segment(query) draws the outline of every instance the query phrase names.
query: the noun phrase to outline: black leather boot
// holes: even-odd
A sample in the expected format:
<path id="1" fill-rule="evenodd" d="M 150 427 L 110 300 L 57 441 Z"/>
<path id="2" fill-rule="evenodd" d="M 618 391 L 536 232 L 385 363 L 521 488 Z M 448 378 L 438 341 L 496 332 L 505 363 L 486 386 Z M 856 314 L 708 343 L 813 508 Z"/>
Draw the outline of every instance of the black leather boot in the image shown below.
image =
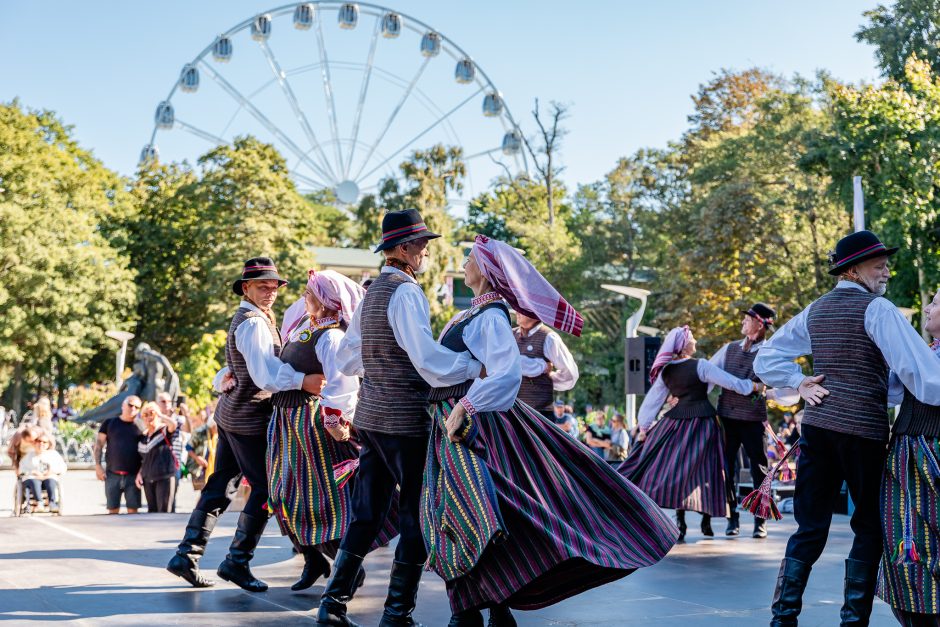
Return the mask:
<path id="1" fill-rule="evenodd" d="M 771 609 L 773 614 L 773 618 L 770 624 L 771 627 L 785 627 L 798 625 L 797 619 L 802 607 L 802 596 L 807 583 L 811 568 L 810 564 L 791 558 L 784 558 L 781 564 Z"/>
<path id="2" fill-rule="evenodd" d="M 325 577 L 329 577 L 330 573 L 330 567 L 329 563 L 323 555 L 315 547 L 309 546 L 302 546 L 298 551 L 304 555 L 305 563 L 300 579 L 291 586 L 291 590 L 296 591 L 304 590 L 310 588 L 321 576 Z"/>
<path id="3" fill-rule="evenodd" d="M 732 511 L 728 519 L 728 523 L 725 532 L 725 536 L 738 536 L 740 532 L 740 514 L 736 511 Z"/>
<path id="4" fill-rule="evenodd" d="M 711 526 L 711 515 L 707 514 L 702 514 L 702 518 L 700 527 L 703 535 L 709 537 L 714 537 L 714 532 Z"/>
<path id="5" fill-rule="evenodd" d="M 252 516 L 243 512 L 239 516 L 236 531 L 227 556 L 218 568 L 217 573 L 220 578 L 229 581 L 250 592 L 265 592 L 268 588 L 268 584 L 254 577 L 249 568 L 249 563 L 260 540 L 267 522 L 267 518 Z"/>
<path id="6" fill-rule="evenodd" d="M 675 518 L 679 531 L 679 536 L 676 542 L 683 542 L 687 531 L 687 527 L 685 519 L 685 510 L 677 509 Z"/>
<path id="7" fill-rule="evenodd" d="M 764 518 L 754 517 L 754 529 L 752 535 L 753 538 L 762 539 L 767 537 L 766 521 Z"/>
<path id="8" fill-rule="evenodd" d="M 844 583 L 844 604 L 840 610 L 841 626 L 867 627 L 869 623 L 877 579 L 878 563 L 869 563 L 848 558 L 845 563 L 846 571 Z"/>
<path id="9" fill-rule="evenodd" d="M 484 626 L 482 611 L 474 609 L 472 610 L 468 610 L 452 615 L 448 624 L 447 627 L 482 627 Z"/>
<path id="10" fill-rule="evenodd" d="M 489 610 L 489 619 L 486 627 L 517 627 L 517 624 L 508 605 L 504 604 L 500 604 L 492 607 Z"/>
<path id="11" fill-rule="evenodd" d="M 411 615 L 415 608 L 418 588 L 423 570 L 423 564 L 407 564 L 402 562 L 394 561 L 392 566 L 387 598 L 385 604 L 385 609 L 378 627 L 420 627 L 419 623 L 415 622 Z"/>
<path id="12" fill-rule="evenodd" d="M 198 569 L 198 563 L 204 552 L 210 536 L 218 520 L 218 516 L 201 510 L 193 510 L 184 533 L 183 539 L 179 545 L 176 553 L 168 563 L 166 569 L 171 573 L 182 578 L 192 586 L 198 588 L 204 588 L 214 586 L 215 582 L 204 577 Z"/>
<path id="13" fill-rule="evenodd" d="M 347 605 L 364 579 L 364 572 L 362 568 L 363 557 L 341 550 L 337 554 L 333 564 L 333 573 L 320 600 L 317 616 L 317 624 L 335 627 L 359 627 L 346 616 Z"/>

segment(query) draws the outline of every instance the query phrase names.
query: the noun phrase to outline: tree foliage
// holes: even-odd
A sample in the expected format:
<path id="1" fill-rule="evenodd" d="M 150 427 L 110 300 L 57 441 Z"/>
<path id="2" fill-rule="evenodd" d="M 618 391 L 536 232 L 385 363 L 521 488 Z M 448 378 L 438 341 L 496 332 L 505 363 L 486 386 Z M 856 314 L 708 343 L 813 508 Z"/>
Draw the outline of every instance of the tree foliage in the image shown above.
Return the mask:
<path id="1" fill-rule="evenodd" d="M 940 72 L 940 53 L 937 36 L 940 31 L 940 0 L 898 0 L 891 6 L 879 5 L 863 14 L 869 21 L 856 32 L 856 40 L 875 46 L 876 58 L 884 76 L 904 85 L 907 80 L 906 65 L 910 57 L 915 56 L 929 63 L 934 74 Z"/>
<path id="2" fill-rule="evenodd" d="M 191 407 L 204 407 L 212 400 L 212 380 L 224 363 L 224 349 L 227 338 L 227 332 L 223 329 L 219 329 L 211 333 L 204 334 L 198 342 L 191 346 L 185 358 L 180 361 L 178 372 L 181 390 L 186 396 Z"/>

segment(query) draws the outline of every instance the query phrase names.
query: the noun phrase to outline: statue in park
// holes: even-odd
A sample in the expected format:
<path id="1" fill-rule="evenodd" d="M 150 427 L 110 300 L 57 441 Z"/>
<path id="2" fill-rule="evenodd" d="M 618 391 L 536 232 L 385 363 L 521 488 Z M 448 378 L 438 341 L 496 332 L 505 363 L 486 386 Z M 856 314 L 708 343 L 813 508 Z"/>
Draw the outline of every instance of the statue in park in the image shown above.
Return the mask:
<path id="1" fill-rule="evenodd" d="M 139 396 L 143 401 L 155 401 L 158 393 L 167 392 L 175 402 L 180 392 L 179 380 L 168 359 L 162 354 L 152 349 L 148 344 L 140 342 L 134 350 L 134 362 L 131 376 L 124 381 L 118 393 L 99 406 L 84 413 L 78 420 L 85 422 L 100 422 L 119 415 L 124 398 L 131 395 Z"/>

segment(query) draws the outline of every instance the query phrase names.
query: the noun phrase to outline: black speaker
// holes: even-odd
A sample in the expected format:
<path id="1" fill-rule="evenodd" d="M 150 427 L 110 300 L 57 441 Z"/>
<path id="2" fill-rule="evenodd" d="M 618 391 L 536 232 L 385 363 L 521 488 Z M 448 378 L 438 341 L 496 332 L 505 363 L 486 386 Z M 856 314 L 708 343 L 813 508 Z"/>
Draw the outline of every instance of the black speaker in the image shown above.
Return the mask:
<path id="1" fill-rule="evenodd" d="M 649 379 L 651 368 L 662 343 L 662 339 L 657 337 L 639 337 L 637 338 L 627 338 L 625 342 L 625 371 L 626 393 L 642 395 L 646 394 L 651 386 Z"/>

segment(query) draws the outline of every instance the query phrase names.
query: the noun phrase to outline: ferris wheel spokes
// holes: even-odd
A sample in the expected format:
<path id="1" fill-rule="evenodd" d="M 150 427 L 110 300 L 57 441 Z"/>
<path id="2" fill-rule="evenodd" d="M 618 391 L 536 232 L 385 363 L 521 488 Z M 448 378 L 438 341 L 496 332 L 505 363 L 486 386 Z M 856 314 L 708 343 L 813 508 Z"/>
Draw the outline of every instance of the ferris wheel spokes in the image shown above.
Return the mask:
<path id="1" fill-rule="evenodd" d="M 332 168 L 312 128 L 309 123 L 306 115 L 301 108 L 286 76 L 266 40 L 259 40 L 259 44 L 271 69 L 295 115 L 313 149 L 320 158 L 321 165 L 330 172 L 334 180 L 340 179 Z"/>
<path id="2" fill-rule="evenodd" d="M 330 118 L 330 126 L 337 164 L 337 171 L 343 172 L 343 162 L 339 140 L 339 135 L 335 102 L 335 98 L 333 92 L 328 56 L 323 35 L 322 24 L 322 12 L 317 17 L 317 26 L 316 30 L 319 55 L 320 60 L 322 64 L 321 73 L 327 110 Z"/>
<path id="3" fill-rule="evenodd" d="M 331 181 L 335 184 L 335 179 L 325 172 L 314 162 L 288 137 L 274 124 L 233 85 L 206 63 L 200 62 L 201 66 L 206 69 L 210 77 L 214 80 L 234 99 L 264 126 L 274 136 L 322 178 L 327 181 Z"/>
<path id="4" fill-rule="evenodd" d="M 398 149 L 392 153 L 383 161 L 361 178 L 367 178 L 380 169 L 390 160 L 394 158 L 409 147 L 468 103 L 484 90 L 482 86 L 480 88 L 446 113 Z"/>
<path id="5" fill-rule="evenodd" d="M 361 180 L 363 171 L 367 166 L 376 148 L 381 142 L 413 90 L 427 67 L 432 57 L 426 56 L 405 91 L 402 97 L 393 110 L 385 126 L 379 134 L 376 140 L 371 146 L 357 173 L 353 178 L 355 180 Z"/>
<path id="6" fill-rule="evenodd" d="M 384 18 L 381 19 L 377 17 L 375 23 L 375 27 L 368 54 L 355 115 L 352 133 L 352 143 L 350 149 L 348 158 L 344 170 L 344 177 L 348 180 L 358 140 L 360 124 L 371 77 L 376 49 L 379 36 L 382 31 L 382 23 Z"/>
<path id="7" fill-rule="evenodd" d="M 222 138 L 185 122 L 177 118 L 174 123 L 184 130 L 192 134 L 218 146 L 227 144 L 229 142 Z"/>

